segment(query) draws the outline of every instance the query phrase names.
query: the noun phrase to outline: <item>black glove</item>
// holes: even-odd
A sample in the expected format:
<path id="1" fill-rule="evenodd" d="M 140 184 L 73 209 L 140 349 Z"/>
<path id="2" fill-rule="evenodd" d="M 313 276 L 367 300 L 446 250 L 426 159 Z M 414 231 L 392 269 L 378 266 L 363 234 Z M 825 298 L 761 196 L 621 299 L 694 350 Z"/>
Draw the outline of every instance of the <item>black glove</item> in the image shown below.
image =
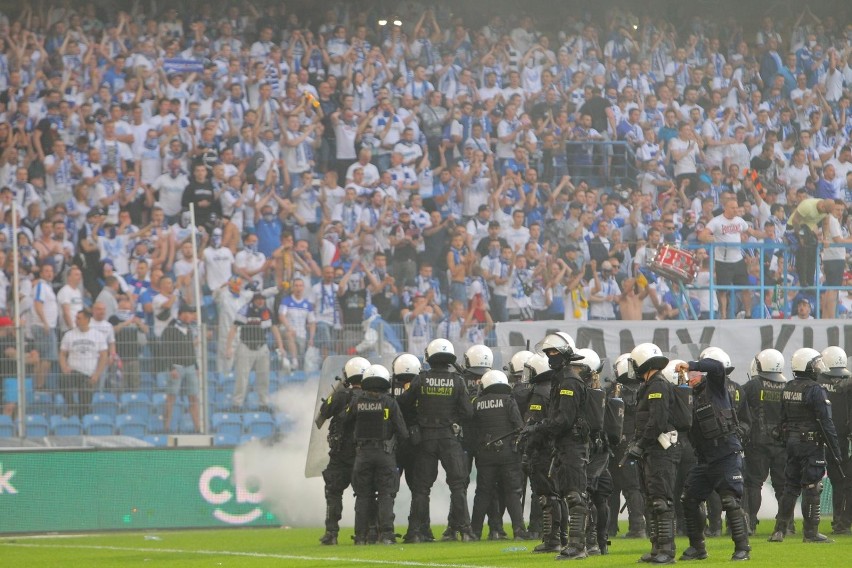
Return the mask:
<path id="1" fill-rule="evenodd" d="M 626 455 L 628 456 L 628 459 L 636 460 L 641 459 L 644 453 L 644 449 L 639 446 L 638 442 L 631 442 L 627 449 Z"/>

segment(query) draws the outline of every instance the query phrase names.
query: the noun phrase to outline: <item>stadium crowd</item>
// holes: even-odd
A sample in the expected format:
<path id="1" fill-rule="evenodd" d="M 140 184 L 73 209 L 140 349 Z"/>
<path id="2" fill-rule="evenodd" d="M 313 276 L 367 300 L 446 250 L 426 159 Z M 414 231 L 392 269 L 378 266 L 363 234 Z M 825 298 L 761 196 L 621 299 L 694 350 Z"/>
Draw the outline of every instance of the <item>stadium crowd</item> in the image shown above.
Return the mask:
<path id="1" fill-rule="evenodd" d="M 482 344 L 497 321 L 545 319 L 673 319 L 685 317 L 681 287 L 648 269 L 662 245 L 693 247 L 698 273 L 687 295 L 698 317 L 836 317 L 852 309 L 852 290 L 823 292 L 821 314 L 813 314 L 815 273 L 830 287 L 852 283 L 844 246 L 825 248 L 818 263 L 816 246 L 850 243 L 847 206 L 852 188 L 852 112 L 850 108 L 852 29 L 846 5 L 828 2 L 825 13 L 771 14 L 750 24 L 720 12 L 681 17 L 662 10 L 636 14 L 625 7 L 560 16 L 488 9 L 453 15 L 451 3 L 322 3 L 302 8 L 285 3 L 136 3 L 127 12 L 85 1 L 28 3 L 0 18 L 0 264 L 0 311 L 12 315 L 12 238 L 17 240 L 22 278 L 19 293 L 38 386 L 56 361 L 68 372 L 60 335 L 77 328 L 81 309 L 107 340 L 109 360 L 137 361 L 146 341 L 155 342 L 181 315 L 181 308 L 206 301 L 206 318 L 218 313 L 219 372 L 233 364 L 231 324 L 256 292 L 264 295 L 281 332 L 276 341 L 288 367 L 301 368 L 311 347 L 362 351 L 378 329 L 398 349 L 420 354 L 435 336 Z M 768 292 L 710 301 L 707 243 L 754 243 L 755 249 L 716 248 L 716 278 L 718 284 L 769 283 Z M 18 206 L 17 233 L 13 233 L 12 204 Z M 197 272 L 203 285 L 198 298 L 193 282 Z"/>

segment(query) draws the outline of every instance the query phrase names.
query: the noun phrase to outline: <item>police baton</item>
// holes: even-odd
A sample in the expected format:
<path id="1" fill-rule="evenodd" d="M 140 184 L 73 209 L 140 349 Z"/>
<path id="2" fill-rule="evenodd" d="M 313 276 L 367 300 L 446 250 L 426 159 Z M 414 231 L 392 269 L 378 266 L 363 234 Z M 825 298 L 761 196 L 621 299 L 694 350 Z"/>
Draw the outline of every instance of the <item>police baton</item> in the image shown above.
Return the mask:
<path id="1" fill-rule="evenodd" d="M 505 439 L 513 436 L 520 433 L 524 428 L 518 428 L 504 435 L 492 440 L 486 442 L 485 447 L 489 447 L 500 442 Z"/>
<path id="2" fill-rule="evenodd" d="M 843 469 L 843 465 L 840 457 L 837 452 L 836 448 L 832 444 L 828 443 L 829 441 L 822 419 L 817 418 L 817 422 L 829 452 L 837 467 L 841 479 L 846 479 L 846 475 Z"/>

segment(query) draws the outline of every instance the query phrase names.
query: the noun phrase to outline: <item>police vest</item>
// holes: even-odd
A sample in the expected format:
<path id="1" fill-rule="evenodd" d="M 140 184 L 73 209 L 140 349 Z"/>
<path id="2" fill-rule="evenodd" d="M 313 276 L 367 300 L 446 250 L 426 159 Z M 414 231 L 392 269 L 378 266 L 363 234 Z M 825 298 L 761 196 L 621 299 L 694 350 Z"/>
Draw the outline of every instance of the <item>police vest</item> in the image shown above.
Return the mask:
<path id="1" fill-rule="evenodd" d="M 746 385 L 746 390 L 755 392 L 748 397 L 749 407 L 752 411 L 753 420 L 752 429 L 752 440 L 757 444 L 777 443 L 772 438 L 771 432 L 781 421 L 781 400 L 786 383 L 771 381 L 761 378 L 754 378 Z"/>
<path id="2" fill-rule="evenodd" d="M 420 390 L 417 405 L 418 424 L 425 428 L 436 428 L 449 427 L 458 421 L 457 405 L 456 398 L 458 394 L 457 390 L 463 388 L 463 384 L 457 374 L 449 371 L 429 370 L 420 374 Z"/>
<path id="3" fill-rule="evenodd" d="M 574 414 L 574 423 L 564 425 L 568 429 L 585 428 L 587 433 L 589 432 L 586 414 L 587 410 L 583 406 L 588 404 L 587 388 L 584 382 L 571 371 L 563 370 L 558 379 L 554 381 L 551 390 L 551 402 L 548 413 L 549 418 L 555 418 L 561 414 Z M 602 429 L 602 413 L 599 430 Z"/>
<path id="4" fill-rule="evenodd" d="M 513 400 L 511 394 L 485 394 L 478 397 L 473 401 L 474 419 L 479 436 L 480 447 L 491 441 L 510 433 L 513 429 L 510 418 Z M 511 441 L 507 439 L 487 447 L 486 449 L 495 450 L 500 448 L 503 444 L 508 445 Z"/>
<path id="5" fill-rule="evenodd" d="M 786 425 L 789 432 L 819 431 L 819 426 L 816 420 L 816 414 L 810 405 L 805 402 L 808 391 L 812 388 L 822 388 L 813 380 L 796 378 L 785 385 L 782 397 L 782 403 L 786 419 Z"/>
<path id="6" fill-rule="evenodd" d="M 619 398 L 607 398 L 606 403 L 604 422 L 604 432 L 610 445 L 615 445 L 620 442 L 624 429 L 625 405 L 623 399 Z"/>
<path id="7" fill-rule="evenodd" d="M 533 385 L 526 382 L 516 382 L 512 388 L 512 395 L 515 399 L 522 417 L 526 415 L 529 402 L 532 393 Z"/>
<path id="8" fill-rule="evenodd" d="M 525 423 L 529 424 L 533 424 L 541 422 L 546 418 L 549 409 L 550 395 L 550 387 L 549 383 L 538 383 L 533 386 L 526 411 L 523 416 Z"/>
<path id="9" fill-rule="evenodd" d="M 850 378 L 829 377 L 821 374 L 817 382 L 828 390 L 828 398 L 831 403 L 832 409 L 832 420 L 838 432 L 838 438 L 842 440 L 846 438 L 848 434 L 848 425 L 847 420 L 848 414 L 847 405 L 849 400 L 850 390 Z"/>
<path id="10" fill-rule="evenodd" d="M 389 403 L 390 399 L 389 395 L 383 394 L 376 397 L 373 392 L 360 396 L 354 404 L 356 411 L 354 434 L 356 442 L 367 441 L 379 441 L 391 439 L 393 433 L 390 418 L 391 407 Z"/>
<path id="11" fill-rule="evenodd" d="M 337 457 L 354 456 L 353 436 L 351 431 L 347 431 L 344 425 L 344 412 L 349 405 L 351 400 L 361 392 L 348 389 L 332 394 L 321 406 L 320 413 L 323 417 L 330 420 L 327 439 L 330 450 L 330 455 Z"/>
<path id="12" fill-rule="evenodd" d="M 657 372 L 645 383 L 640 387 L 637 394 L 638 398 L 638 402 L 636 406 L 635 421 L 635 432 L 640 433 L 644 432 L 650 420 L 650 404 L 649 396 L 655 396 L 659 394 L 668 401 L 670 412 L 671 413 L 672 400 L 674 396 L 674 386 L 666 380 L 660 372 Z M 658 390 L 662 390 L 662 393 L 647 393 L 653 385 Z M 671 417 L 667 426 L 667 431 L 678 429 L 671 424 Z"/>
<path id="13" fill-rule="evenodd" d="M 706 384 L 694 389 L 694 416 L 692 430 L 693 435 L 699 436 L 705 440 L 713 440 L 726 437 L 736 432 L 737 421 L 730 392 L 727 388 L 725 389 L 729 404 L 729 408 L 723 408 L 714 400 Z M 697 438 L 693 438 L 693 442 L 697 443 Z"/>
<path id="14" fill-rule="evenodd" d="M 638 392 L 639 384 L 631 385 L 621 383 L 621 398 L 624 403 L 624 416 L 623 429 L 630 437 L 635 429 L 636 408 L 638 403 Z"/>

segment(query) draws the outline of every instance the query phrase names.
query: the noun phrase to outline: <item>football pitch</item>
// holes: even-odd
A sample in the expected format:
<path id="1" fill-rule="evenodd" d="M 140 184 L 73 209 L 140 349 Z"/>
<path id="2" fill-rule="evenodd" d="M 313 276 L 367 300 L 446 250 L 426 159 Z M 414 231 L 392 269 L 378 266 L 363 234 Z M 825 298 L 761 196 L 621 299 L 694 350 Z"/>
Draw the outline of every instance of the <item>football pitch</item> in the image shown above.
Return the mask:
<path id="1" fill-rule="evenodd" d="M 327 547 L 317 544 L 322 529 L 258 529 L 158 531 L 81 535 L 50 535 L 5 537 L 0 540 L 0 561 L 4 567 L 131 567 L 135 566 L 202 567 L 291 567 L 298 568 L 388 566 L 401 566 L 431 568 L 459 568 L 552 565 L 554 555 L 531 554 L 535 542 L 509 541 L 466 543 L 457 542 L 386 546 L 352 546 L 350 529 L 341 530 L 340 545 Z M 834 544 L 803 544 L 800 535 L 791 536 L 783 543 L 766 543 L 772 523 L 764 520 L 752 542 L 752 559 L 748 565 L 805 567 L 852 566 L 852 536 L 835 537 Z M 608 566 L 635 565 L 636 559 L 650 547 L 646 540 L 627 540 L 615 537 L 608 556 L 587 558 L 585 565 Z M 733 546 L 728 537 L 706 539 L 710 559 L 700 562 L 701 566 L 728 565 Z M 676 541 L 679 553 L 688 546 L 687 539 L 680 537 Z M 830 527 L 827 520 L 823 522 L 823 532 Z M 437 535 L 442 527 L 435 527 Z"/>

